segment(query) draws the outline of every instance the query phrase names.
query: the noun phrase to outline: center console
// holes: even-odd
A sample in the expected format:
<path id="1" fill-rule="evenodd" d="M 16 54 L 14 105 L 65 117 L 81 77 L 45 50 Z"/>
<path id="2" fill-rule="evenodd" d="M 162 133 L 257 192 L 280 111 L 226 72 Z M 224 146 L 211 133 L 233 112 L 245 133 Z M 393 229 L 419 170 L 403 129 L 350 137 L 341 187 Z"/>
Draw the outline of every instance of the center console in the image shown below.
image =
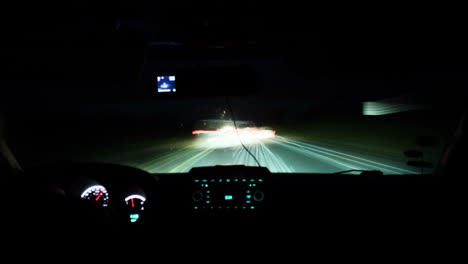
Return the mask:
<path id="1" fill-rule="evenodd" d="M 267 168 L 255 167 L 233 166 L 217 166 L 206 168 L 195 168 L 191 170 L 189 174 L 191 179 L 192 193 L 192 210 L 194 215 L 226 215 L 224 214 L 254 215 L 263 210 L 268 199 L 268 193 L 266 189 L 266 185 L 269 179 L 270 173 Z"/>

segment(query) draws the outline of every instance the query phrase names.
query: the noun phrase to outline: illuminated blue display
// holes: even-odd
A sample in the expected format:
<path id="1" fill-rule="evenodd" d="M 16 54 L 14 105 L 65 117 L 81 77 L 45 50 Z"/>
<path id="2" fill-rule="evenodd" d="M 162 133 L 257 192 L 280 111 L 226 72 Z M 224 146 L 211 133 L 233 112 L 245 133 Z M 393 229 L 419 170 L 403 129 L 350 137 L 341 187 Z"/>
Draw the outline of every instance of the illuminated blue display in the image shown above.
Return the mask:
<path id="1" fill-rule="evenodd" d="M 158 76 L 157 79 L 157 85 L 158 93 L 171 93 L 176 92 L 176 77 L 174 76 Z"/>
<path id="2" fill-rule="evenodd" d="M 139 218 L 139 214 L 131 214 L 130 217 L 130 222 L 132 223 L 136 222 Z"/>
<path id="3" fill-rule="evenodd" d="M 255 178 L 256 179 L 248 178 L 240 178 L 228 177 L 224 178 L 198 177 L 193 180 L 198 188 L 195 192 L 198 196 L 194 196 L 193 200 L 195 203 L 192 208 L 197 211 L 222 211 L 231 212 L 243 210 L 244 211 L 258 210 L 259 205 L 261 207 L 261 201 L 264 200 L 264 194 L 256 188 L 262 186 L 265 179 Z"/>

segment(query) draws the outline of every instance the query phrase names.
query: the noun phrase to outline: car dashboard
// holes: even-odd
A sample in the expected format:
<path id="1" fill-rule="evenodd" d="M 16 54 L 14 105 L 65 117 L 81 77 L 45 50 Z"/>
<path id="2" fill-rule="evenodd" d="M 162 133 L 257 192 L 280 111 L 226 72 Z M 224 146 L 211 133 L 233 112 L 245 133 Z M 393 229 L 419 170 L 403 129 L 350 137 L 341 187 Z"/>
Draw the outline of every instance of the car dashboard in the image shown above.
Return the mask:
<path id="1" fill-rule="evenodd" d="M 73 212 L 73 228 L 79 226 L 81 221 L 89 221 L 92 227 L 100 216 L 103 220 L 101 227 L 97 227 L 119 232 L 144 232 L 163 229 L 167 224 L 174 224 L 173 220 L 190 219 L 196 222 L 196 218 L 206 221 L 207 217 L 223 216 L 228 217 L 261 217 L 298 219 L 311 218 L 326 222 L 366 213 L 372 208 L 373 212 L 395 209 L 395 204 L 405 205 L 397 210 L 408 207 L 411 193 L 403 191 L 397 196 L 387 187 L 370 188 L 363 185 L 370 183 L 384 184 L 393 183 L 427 183 L 433 180 L 430 175 L 414 176 L 398 176 L 394 175 L 376 176 L 372 174 L 366 175 L 294 174 L 271 173 L 267 168 L 242 166 L 220 166 L 193 168 L 188 173 L 168 174 L 152 174 L 142 170 L 121 165 L 94 163 L 62 163 L 38 167 L 25 172 L 21 177 L 24 184 L 22 188 L 25 200 L 23 211 L 35 210 L 43 221 L 43 215 L 60 216 L 63 207 L 54 207 L 50 210 L 50 200 L 40 198 L 52 194 L 55 200 L 79 201 L 87 205 L 77 207 L 75 202 L 66 202 L 65 207 Z M 25 226 L 38 219 L 28 215 Z M 361 185 L 351 187 L 347 184 Z"/>

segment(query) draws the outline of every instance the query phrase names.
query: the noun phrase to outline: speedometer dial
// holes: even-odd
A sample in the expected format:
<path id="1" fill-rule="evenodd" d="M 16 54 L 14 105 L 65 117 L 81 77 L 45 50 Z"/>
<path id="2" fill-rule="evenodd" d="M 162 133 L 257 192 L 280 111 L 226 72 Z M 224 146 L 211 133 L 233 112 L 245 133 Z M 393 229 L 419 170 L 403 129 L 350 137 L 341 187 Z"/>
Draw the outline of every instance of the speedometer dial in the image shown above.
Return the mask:
<path id="1" fill-rule="evenodd" d="M 98 204 L 103 207 L 107 207 L 109 202 L 109 196 L 107 191 L 106 188 L 101 185 L 95 185 L 88 188 L 81 194 L 81 198 L 88 200 L 90 200 Z"/>

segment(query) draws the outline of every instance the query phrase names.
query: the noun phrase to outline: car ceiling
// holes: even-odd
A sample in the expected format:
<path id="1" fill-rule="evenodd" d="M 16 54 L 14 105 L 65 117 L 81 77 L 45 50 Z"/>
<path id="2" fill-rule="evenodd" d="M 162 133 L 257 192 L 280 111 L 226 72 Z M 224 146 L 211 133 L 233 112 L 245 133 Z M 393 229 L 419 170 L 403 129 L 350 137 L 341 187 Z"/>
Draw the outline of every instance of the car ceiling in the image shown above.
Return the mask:
<path id="1" fill-rule="evenodd" d="M 29 9 L 41 11 L 27 15 L 19 4 L 11 10 L 12 16 L 2 18 L 5 29 L 3 33 L 6 37 L 1 49 L 2 64 L 2 80 L 41 79 L 52 79 L 65 73 L 67 80 L 75 80 L 79 77 L 108 79 L 109 75 L 130 79 L 138 74 L 145 48 L 149 43 L 165 45 L 170 44 L 182 44 L 174 48 L 189 47 L 196 52 L 201 49 L 234 50 L 256 50 L 250 54 L 264 54 L 280 58 L 288 64 L 287 70 L 299 74 L 308 79 L 350 79 L 412 79 L 412 72 L 464 72 L 466 68 L 466 52 L 459 29 L 465 19 L 440 7 L 384 5 L 380 6 L 334 6 L 321 3 L 312 3 L 306 6 L 292 3 L 268 4 L 252 1 L 237 1 L 230 3 L 216 1 L 190 2 L 174 1 L 147 3 L 136 1 L 88 1 L 68 1 L 58 4 L 36 3 Z M 68 72 L 80 72 L 79 76 Z M 99 70 L 108 67 L 107 71 Z"/>

